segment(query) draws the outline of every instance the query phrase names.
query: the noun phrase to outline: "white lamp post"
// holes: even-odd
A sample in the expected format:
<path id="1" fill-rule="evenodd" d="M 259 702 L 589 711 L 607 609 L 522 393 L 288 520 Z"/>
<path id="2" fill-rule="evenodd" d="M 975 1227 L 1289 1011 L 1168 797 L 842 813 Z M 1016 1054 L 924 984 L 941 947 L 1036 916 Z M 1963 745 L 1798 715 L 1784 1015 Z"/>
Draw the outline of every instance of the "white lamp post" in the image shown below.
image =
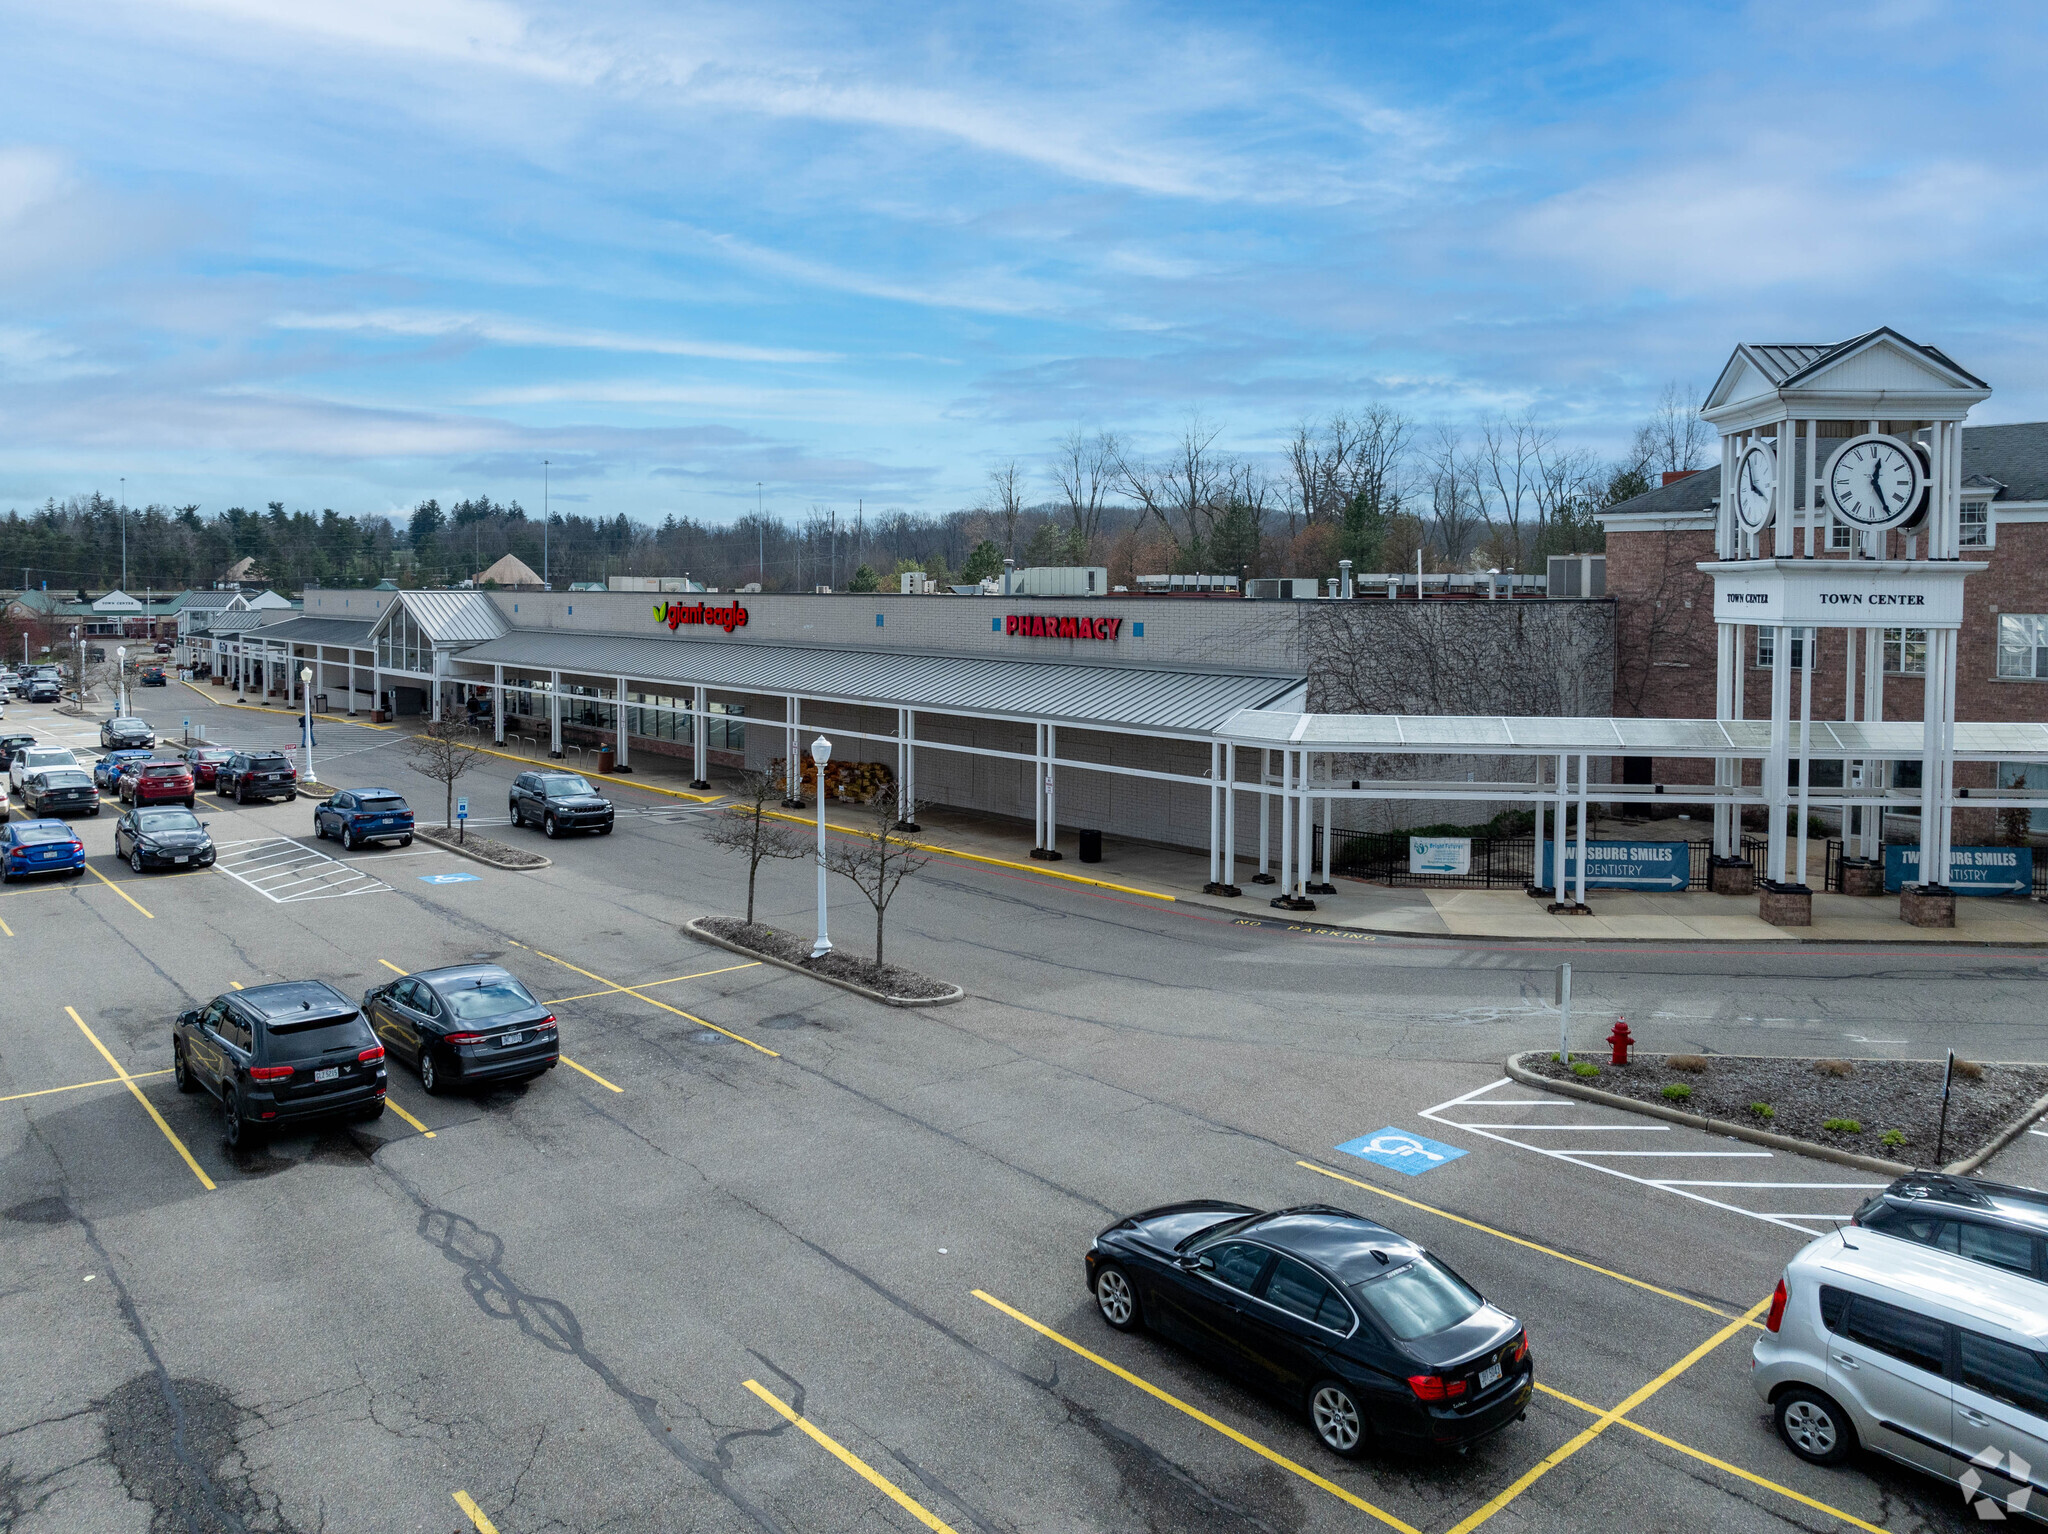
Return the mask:
<path id="1" fill-rule="evenodd" d="M 827 878 L 825 800 L 826 769 L 832 750 L 830 742 L 821 735 L 812 743 L 812 752 L 817 774 L 816 794 L 817 812 L 817 934 L 811 957 L 816 959 L 832 951 L 833 946 L 827 933 Z M 800 767 L 798 781 L 800 786 Z"/>
<path id="2" fill-rule="evenodd" d="M 302 683 L 303 717 L 302 721 L 304 757 L 302 779 L 316 781 L 312 760 L 313 736 L 311 721 L 311 685 L 314 673 L 309 665 L 301 669 L 300 678 Z"/>
<path id="3" fill-rule="evenodd" d="M 125 646 L 117 646 L 117 687 L 116 710 L 118 716 L 127 717 L 127 705 L 126 690 L 127 684 L 125 663 L 127 651 Z"/>

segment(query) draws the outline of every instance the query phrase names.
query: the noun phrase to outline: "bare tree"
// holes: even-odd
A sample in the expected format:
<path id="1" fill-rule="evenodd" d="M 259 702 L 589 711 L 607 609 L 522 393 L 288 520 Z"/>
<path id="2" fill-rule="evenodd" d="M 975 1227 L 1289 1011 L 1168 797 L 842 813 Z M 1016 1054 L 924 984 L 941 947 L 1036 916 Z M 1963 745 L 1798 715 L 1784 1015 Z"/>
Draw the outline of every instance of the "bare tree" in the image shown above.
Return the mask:
<path id="1" fill-rule="evenodd" d="M 1219 495 L 1229 472 L 1229 464 L 1211 449 L 1222 427 L 1210 425 L 1196 412 L 1190 414 L 1177 440 L 1164 458 L 1152 464 L 1119 453 L 1116 467 L 1120 484 L 1140 508 L 1141 518 L 1156 518 L 1169 536 L 1185 552 L 1203 545 L 1221 499 Z"/>
<path id="2" fill-rule="evenodd" d="M 752 771 L 745 774 L 709 827 L 705 838 L 717 849 L 740 854 L 748 860 L 746 922 L 753 925 L 758 871 L 764 861 L 802 859 L 814 855 L 805 837 L 788 823 L 775 817 L 770 805 L 781 800 L 785 790 L 781 775 Z"/>
<path id="3" fill-rule="evenodd" d="M 876 920 L 875 966 L 884 967 L 884 927 L 887 907 L 905 878 L 922 868 L 930 858 L 898 828 L 897 795 L 893 786 L 878 792 L 866 807 L 860 826 L 827 849 L 827 868 L 853 882 L 874 909 Z M 913 804 L 904 803 L 900 823 L 914 822 Z"/>
<path id="4" fill-rule="evenodd" d="M 1531 413 L 1517 418 L 1498 416 L 1481 423 L 1479 444 L 1464 462 L 1464 475 L 1487 520 L 1501 523 L 1517 564 L 1527 555 L 1528 545 L 1523 523 L 1536 513 L 1536 492 L 1542 458 L 1554 442 L 1555 434 L 1537 423 Z"/>
<path id="5" fill-rule="evenodd" d="M 1013 561 L 1016 556 L 1016 535 L 1018 522 L 1023 510 L 1024 479 L 1019 465 L 1013 460 L 988 471 L 988 503 L 983 509 L 1001 522 L 1004 533 L 1006 553 Z"/>
<path id="6" fill-rule="evenodd" d="M 1311 525 L 1337 517 L 1348 494 L 1352 455 L 1356 444 L 1351 421 L 1340 411 L 1318 426 L 1305 418 L 1298 422 L 1287 449 L 1288 467 L 1292 482 L 1288 508 L 1289 533 L 1295 533 L 1300 525 Z"/>
<path id="7" fill-rule="evenodd" d="M 1101 430 L 1089 438 L 1077 426 L 1060 444 L 1052 473 L 1067 509 L 1075 544 L 1084 558 L 1100 532 L 1109 497 L 1118 481 L 1117 465 L 1121 457 L 1121 446 L 1114 434 Z"/>
<path id="8" fill-rule="evenodd" d="M 1480 506 L 1471 494 L 1467 481 L 1455 468 L 1439 466 L 1430 476 L 1431 530 L 1448 569 L 1459 572 L 1466 567 L 1473 549 L 1486 529 L 1487 523 Z"/>
<path id="9" fill-rule="evenodd" d="M 1682 387 L 1675 381 L 1667 383 L 1649 420 L 1637 428 L 1630 453 L 1632 464 L 1646 474 L 1689 471 L 1701 468 L 1712 433 L 1700 415 L 1700 400 L 1696 387 L 1689 385 Z"/>
<path id="10" fill-rule="evenodd" d="M 484 762 L 486 755 L 480 741 L 470 742 L 458 733 L 459 727 L 451 722 L 430 723 L 423 732 L 409 740 L 405 748 L 409 767 L 445 788 L 444 826 L 451 829 L 454 824 L 455 784 L 459 778 Z"/>

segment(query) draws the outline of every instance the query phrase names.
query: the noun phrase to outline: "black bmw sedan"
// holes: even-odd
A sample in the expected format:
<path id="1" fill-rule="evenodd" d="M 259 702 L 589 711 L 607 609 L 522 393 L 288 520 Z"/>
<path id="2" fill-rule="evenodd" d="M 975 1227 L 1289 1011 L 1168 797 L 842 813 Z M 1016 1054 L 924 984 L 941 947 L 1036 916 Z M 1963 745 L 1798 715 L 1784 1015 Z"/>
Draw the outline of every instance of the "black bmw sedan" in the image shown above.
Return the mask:
<path id="1" fill-rule="evenodd" d="M 494 964 L 469 964 L 411 974 L 365 993 L 362 1005 L 374 1032 L 394 1053 L 413 1063 L 427 1092 L 434 1095 L 461 1085 L 524 1080 L 554 1067 L 560 1057 L 557 1018 L 518 979 Z"/>
<path id="2" fill-rule="evenodd" d="M 1412 1451 L 1462 1449 L 1522 1418 L 1534 1388 L 1532 1359 L 1523 1325 L 1487 1302 L 1443 1261 L 1391 1230 L 1334 1206 L 1311 1205 L 1266 1212 L 1223 1201 L 1200 1200 L 1165 1206 L 1128 1217 L 1100 1234 L 1085 1255 L 1089 1286 L 1102 1317 L 1118 1331 L 1149 1327 L 1200 1354 L 1221 1369 L 1305 1412 L 1322 1443 L 1340 1456 L 1355 1457 L 1374 1444 Z"/>

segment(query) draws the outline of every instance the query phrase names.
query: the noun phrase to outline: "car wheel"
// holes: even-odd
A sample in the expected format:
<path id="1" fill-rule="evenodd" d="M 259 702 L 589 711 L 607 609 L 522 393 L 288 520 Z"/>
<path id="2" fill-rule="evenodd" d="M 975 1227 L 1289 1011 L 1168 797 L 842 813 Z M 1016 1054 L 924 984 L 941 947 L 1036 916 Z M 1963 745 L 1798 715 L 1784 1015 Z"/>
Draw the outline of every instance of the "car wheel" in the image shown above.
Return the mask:
<path id="1" fill-rule="evenodd" d="M 1325 1447 L 1342 1457 L 1356 1458 L 1363 1452 L 1367 1436 L 1364 1418 L 1355 1396 L 1349 1387 L 1335 1380 L 1325 1380 L 1314 1387 L 1309 1397 L 1309 1414 L 1313 1428 Z"/>
<path id="2" fill-rule="evenodd" d="M 82 865 L 68 870 L 67 876 L 77 878 L 82 877 L 86 868 Z"/>
<path id="3" fill-rule="evenodd" d="M 247 805 L 246 786 L 238 782 L 234 792 L 234 800 L 239 805 Z"/>
<path id="4" fill-rule="evenodd" d="M 186 807 L 190 811 L 196 809 L 196 794 L 186 798 L 184 802 Z"/>
<path id="5" fill-rule="evenodd" d="M 179 1092 L 188 1094 L 197 1090 L 198 1083 L 191 1073 L 182 1047 L 174 1046 L 174 1060 L 173 1071 L 175 1084 Z"/>
<path id="6" fill-rule="evenodd" d="M 288 802 L 295 801 L 298 796 L 295 790 L 288 793 L 286 797 Z"/>
<path id="7" fill-rule="evenodd" d="M 1847 1458 L 1855 1446 L 1855 1428 L 1841 1408 L 1833 1399 L 1819 1392 L 1800 1387 L 1786 1391 L 1775 1404 L 1774 1418 L 1779 1434 L 1790 1449 L 1803 1460 L 1820 1465 L 1836 1465 Z"/>
<path id="8" fill-rule="evenodd" d="M 1142 1317 L 1135 1289 L 1124 1269 L 1115 1265 L 1105 1265 L 1098 1272 L 1095 1283 L 1095 1292 L 1098 1308 L 1103 1318 L 1111 1327 L 1120 1331 L 1135 1331 L 1142 1327 Z"/>
<path id="9" fill-rule="evenodd" d="M 224 1121 L 223 1141 L 230 1150 L 238 1150 L 251 1145 L 256 1137 L 255 1127 L 243 1118 L 240 1106 L 239 1093 L 231 1088 L 226 1088 L 221 1099 Z"/>
<path id="10" fill-rule="evenodd" d="M 607 835 L 611 834 L 613 827 L 612 822 L 605 822 L 599 829 L 599 834 L 603 835 Z"/>
<path id="11" fill-rule="evenodd" d="M 340 841 L 342 848 L 345 852 L 353 850 L 354 846 L 352 829 L 345 826 L 340 833 Z"/>
<path id="12" fill-rule="evenodd" d="M 132 871 L 138 874 L 142 873 L 144 869 L 143 861 L 139 846 L 130 853 L 129 862 Z"/>
<path id="13" fill-rule="evenodd" d="M 523 828 L 523 814 L 517 801 L 510 801 L 508 805 L 508 812 L 513 828 Z"/>
<path id="14" fill-rule="evenodd" d="M 543 825 L 544 835 L 549 838 L 556 838 L 559 833 L 556 817 L 550 812 L 545 815 Z"/>
<path id="15" fill-rule="evenodd" d="M 95 805 L 89 810 L 89 817 L 97 817 L 101 811 L 101 806 Z"/>
<path id="16" fill-rule="evenodd" d="M 442 1082 L 433 1051 L 430 1047 L 422 1047 L 418 1064 L 418 1071 L 423 1089 L 430 1095 L 439 1095 L 442 1089 Z"/>
<path id="17" fill-rule="evenodd" d="M 316 811 L 313 827 L 317 840 L 324 840 L 328 836 L 321 815 Z"/>
<path id="18" fill-rule="evenodd" d="M 407 847 L 411 845 L 413 841 L 413 835 L 409 833 L 401 837 L 399 844 L 402 847 Z"/>

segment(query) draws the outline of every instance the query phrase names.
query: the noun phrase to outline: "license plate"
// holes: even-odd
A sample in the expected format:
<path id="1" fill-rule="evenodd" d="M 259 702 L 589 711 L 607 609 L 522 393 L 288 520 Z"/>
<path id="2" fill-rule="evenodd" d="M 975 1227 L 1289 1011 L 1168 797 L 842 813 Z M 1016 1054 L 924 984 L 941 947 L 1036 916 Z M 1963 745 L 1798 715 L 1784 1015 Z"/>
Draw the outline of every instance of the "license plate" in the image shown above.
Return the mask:
<path id="1" fill-rule="evenodd" d="M 174 855 L 174 862 L 177 864 L 185 864 L 189 862 L 189 855 Z"/>
<path id="2" fill-rule="evenodd" d="M 522 1031 L 504 1035 L 499 1039 L 500 1044 L 506 1046 L 513 1045 L 523 1042 L 525 1035 Z"/>
<path id="3" fill-rule="evenodd" d="M 1499 1381 L 1502 1376 L 1503 1370 L 1502 1365 L 1497 1363 L 1481 1371 L 1478 1377 L 1478 1386 L 1482 1390 Z"/>
<path id="4" fill-rule="evenodd" d="M 341 1069 L 337 1067 L 316 1069 L 314 1073 L 314 1081 L 319 1082 L 337 1080 Z M 1497 1368 L 1494 1371 L 1496 1378 L 1499 1372 Z"/>

